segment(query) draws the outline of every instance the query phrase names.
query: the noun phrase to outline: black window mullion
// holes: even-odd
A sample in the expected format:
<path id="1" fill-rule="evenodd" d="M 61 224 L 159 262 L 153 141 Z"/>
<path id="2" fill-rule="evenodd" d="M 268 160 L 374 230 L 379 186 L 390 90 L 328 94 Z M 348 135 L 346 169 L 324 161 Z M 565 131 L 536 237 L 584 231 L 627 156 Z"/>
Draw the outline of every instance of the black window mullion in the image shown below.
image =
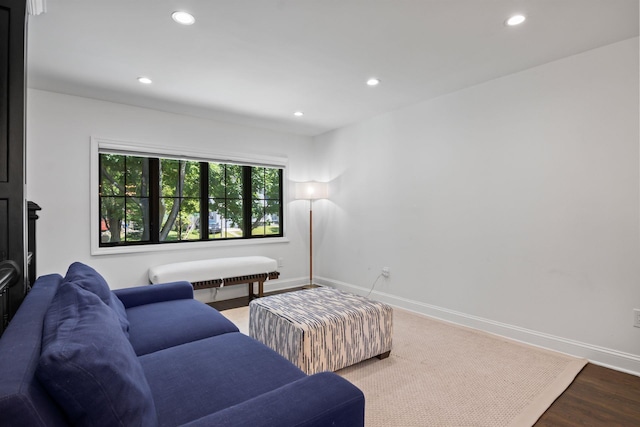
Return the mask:
<path id="1" fill-rule="evenodd" d="M 251 178 L 252 168 L 249 166 L 243 166 L 243 224 L 244 228 L 243 233 L 243 238 L 247 239 L 252 237 L 252 231 L 251 227 L 252 223 L 252 182 Z"/>
<path id="2" fill-rule="evenodd" d="M 151 243 L 159 243 L 160 229 L 159 207 L 160 205 L 160 162 L 158 158 L 149 158 L 149 203 L 150 217 L 149 222 L 150 231 L 149 235 Z"/>
<path id="3" fill-rule="evenodd" d="M 182 207 L 184 184 L 183 180 L 185 175 L 181 175 L 182 165 L 186 162 L 182 160 L 178 160 L 178 168 L 176 172 L 177 177 L 176 194 L 174 198 L 174 204 L 177 203 L 177 214 L 176 219 L 174 225 L 176 225 L 177 235 L 176 241 L 182 241 L 182 236 L 183 228 L 181 211 Z M 186 169 L 185 174 L 186 176 Z"/>
<path id="4" fill-rule="evenodd" d="M 200 220 L 201 240 L 209 240 L 209 164 L 206 162 L 200 162 Z"/>
<path id="5" fill-rule="evenodd" d="M 124 158 L 123 182 L 124 188 L 122 189 L 123 203 L 124 213 L 123 211 L 124 233 L 124 242 L 126 243 L 128 240 L 128 235 L 127 230 L 128 226 L 127 197 L 128 171 L 129 155 Z"/>
<path id="6" fill-rule="evenodd" d="M 279 223 L 279 231 L 278 236 L 283 236 L 284 227 L 283 226 L 283 169 L 279 169 L 278 171 L 279 177 L 279 215 L 278 219 Z"/>
<path id="7" fill-rule="evenodd" d="M 99 164 L 98 168 L 99 172 L 99 182 L 98 187 L 99 203 L 98 212 L 99 216 L 98 221 L 99 226 L 98 227 L 98 240 L 100 246 L 102 243 L 102 224 L 103 216 L 102 218 L 103 212 L 103 196 L 104 198 L 103 192 L 104 190 L 102 184 L 104 180 L 102 176 L 103 164 L 103 157 L 99 153 L 98 158 Z"/>

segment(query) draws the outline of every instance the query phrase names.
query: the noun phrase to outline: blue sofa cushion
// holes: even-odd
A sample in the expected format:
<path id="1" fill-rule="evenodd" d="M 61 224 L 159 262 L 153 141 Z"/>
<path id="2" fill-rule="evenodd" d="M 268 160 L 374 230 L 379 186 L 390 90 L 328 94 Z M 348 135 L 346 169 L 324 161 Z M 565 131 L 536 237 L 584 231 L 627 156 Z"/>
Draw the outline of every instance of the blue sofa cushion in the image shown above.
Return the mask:
<path id="1" fill-rule="evenodd" d="M 364 413 L 365 401 L 363 393 L 355 386 L 333 372 L 320 372 L 308 377 L 302 378 L 246 401 L 223 409 L 183 425 L 183 427 L 235 427 L 240 426 L 263 427 L 292 427 L 364 427 Z"/>
<path id="2" fill-rule="evenodd" d="M 232 406 L 236 405 L 297 380 L 308 377 L 302 371 L 278 354 L 261 343 L 239 332 L 224 334 L 169 348 L 142 356 L 139 359 L 148 380 L 158 412 L 158 418 L 160 426 L 172 426 L 184 424 Z"/>
<path id="3" fill-rule="evenodd" d="M 45 316 L 42 343 L 42 351 L 36 370 L 36 376 L 55 401 L 63 408 L 72 424 L 87 426 L 107 426 L 122 425 L 153 426 L 158 424 L 155 406 L 147 380 L 131 345 L 121 329 L 117 315 L 96 294 L 69 283 L 62 283 Z"/>
<path id="4" fill-rule="evenodd" d="M 129 324 L 124 306 L 120 300 L 112 293 L 105 279 L 96 270 L 91 267 L 79 262 L 75 262 L 69 267 L 63 282 L 68 282 L 80 287 L 96 295 L 119 316 L 118 318 L 124 333 L 128 336 Z"/>
<path id="5" fill-rule="evenodd" d="M 181 344 L 230 332 L 238 332 L 238 328 L 215 309 L 194 299 L 179 299 L 136 306 L 127 309 L 127 314 L 130 324 L 129 339 L 135 351 L 138 356 Z M 163 285 L 151 285 L 152 288 Z"/>
<path id="6" fill-rule="evenodd" d="M 53 400 L 35 377 L 35 370 L 40 356 L 44 316 L 55 295 L 62 277 L 56 273 L 38 278 L 0 339 L 0 372 L 0 425 L 10 424 L 16 426 L 43 427 L 66 426 L 68 422 L 58 405 Z"/>

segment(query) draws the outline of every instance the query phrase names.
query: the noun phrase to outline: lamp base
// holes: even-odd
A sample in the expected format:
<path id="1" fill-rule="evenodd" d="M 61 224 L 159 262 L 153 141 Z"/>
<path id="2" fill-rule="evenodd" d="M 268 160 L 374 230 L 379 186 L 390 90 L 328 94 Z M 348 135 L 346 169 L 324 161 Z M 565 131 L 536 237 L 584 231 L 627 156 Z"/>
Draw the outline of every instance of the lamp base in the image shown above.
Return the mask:
<path id="1" fill-rule="evenodd" d="M 302 288 L 305 289 L 310 289 L 322 287 L 319 285 L 318 285 L 311 283 L 312 284 L 303 285 Z"/>

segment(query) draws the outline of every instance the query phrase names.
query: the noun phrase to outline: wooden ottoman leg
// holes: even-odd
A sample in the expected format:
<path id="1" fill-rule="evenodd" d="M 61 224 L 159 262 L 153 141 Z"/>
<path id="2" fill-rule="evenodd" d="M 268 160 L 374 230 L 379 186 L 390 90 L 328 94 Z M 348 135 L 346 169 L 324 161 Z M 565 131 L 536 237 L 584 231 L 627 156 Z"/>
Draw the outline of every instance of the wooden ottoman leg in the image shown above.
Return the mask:
<path id="1" fill-rule="evenodd" d="M 376 356 L 374 356 L 381 360 L 388 358 L 390 355 L 391 351 L 390 350 L 388 351 L 383 353 Z"/>

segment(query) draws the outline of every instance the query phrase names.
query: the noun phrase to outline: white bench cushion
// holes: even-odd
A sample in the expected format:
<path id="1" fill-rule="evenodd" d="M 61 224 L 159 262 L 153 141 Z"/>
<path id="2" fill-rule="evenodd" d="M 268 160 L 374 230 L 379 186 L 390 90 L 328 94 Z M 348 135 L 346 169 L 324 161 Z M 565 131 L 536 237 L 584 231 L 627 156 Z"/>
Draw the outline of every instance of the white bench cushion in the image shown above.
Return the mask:
<path id="1" fill-rule="evenodd" d="M 219 279 L 223 279 L 242 276 L 273 272 L 277 270 L 277 261 L 268 257 L 258 256 L 249 256 L 245 257 L 236 257 L 191 261 L 174 263 L 156 266 L 149 269 L 149 278 L 152 284 L 171 282 L 183 280 L 191 282 L 196 282 Z"/>

